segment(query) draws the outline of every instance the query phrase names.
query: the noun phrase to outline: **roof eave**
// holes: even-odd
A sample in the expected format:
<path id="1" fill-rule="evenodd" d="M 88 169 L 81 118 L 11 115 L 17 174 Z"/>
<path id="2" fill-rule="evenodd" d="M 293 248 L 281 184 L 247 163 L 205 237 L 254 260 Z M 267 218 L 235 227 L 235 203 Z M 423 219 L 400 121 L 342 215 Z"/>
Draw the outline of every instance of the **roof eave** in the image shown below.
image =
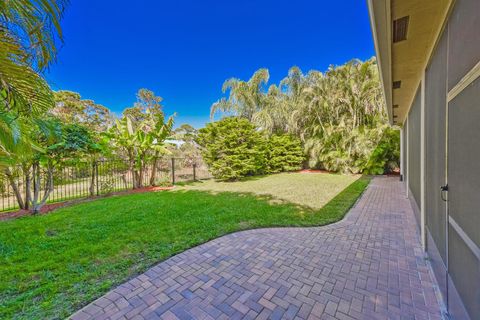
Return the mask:
<path id="1" fill-rule="evenodd" d="M 375 48 L 379 73 L 384 95 L 389 122 L 391 125 L 395 124 L 393 117 L 392 90 L 392 77 L 391 42 L 391 9 L 390 0 L 367 0 L 368 4 L 371 26 Z"/>

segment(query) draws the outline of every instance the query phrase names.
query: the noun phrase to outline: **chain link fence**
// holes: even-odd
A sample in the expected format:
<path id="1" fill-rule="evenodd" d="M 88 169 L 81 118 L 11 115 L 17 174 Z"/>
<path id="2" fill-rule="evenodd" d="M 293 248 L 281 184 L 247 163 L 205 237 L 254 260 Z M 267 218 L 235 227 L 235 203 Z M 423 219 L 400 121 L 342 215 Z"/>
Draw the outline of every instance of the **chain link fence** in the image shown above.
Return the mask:
<path id="1" fill-rule="evenodd" d="M 89 161 L 58 165 L 52 169 L 53 182 L 47 203 L 51 203 L 103 195 L 133 189 L 136 182 L 137 187 L 160 186 L 170 186 L 176 183 L 208 179 L 212 177 L 202 159 L 198 158 L 169 158 L 158 158 L 157 161 L 144 164 L 143 170 L 139 171 L 137 164 L 133 164 L 124 159 Z M 7 175 L 6 171 L 0 173 L 0 212 L 11 211 L 19 209 L 18 195 L 24 202 L 27 197 L 32 197 L 32 189 L 37 185 L 39 195 L 43 196 L 49 187 L 47 168 L 41 166 L 38 175 L 33 175 L 30 170 L 18 166 L 10 169 Z"/>

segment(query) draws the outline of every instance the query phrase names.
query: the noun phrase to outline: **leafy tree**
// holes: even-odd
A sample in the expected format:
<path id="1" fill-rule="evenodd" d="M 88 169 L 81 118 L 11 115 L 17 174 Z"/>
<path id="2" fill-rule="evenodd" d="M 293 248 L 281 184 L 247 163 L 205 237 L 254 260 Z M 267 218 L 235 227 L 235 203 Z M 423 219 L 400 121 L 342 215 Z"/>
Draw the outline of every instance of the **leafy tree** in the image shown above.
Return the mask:
<path id="1" fill-rule="evenodd" d="M 144 89 L 139 91 L 139 100 L 144 101 L 149 101 L 136 106 L 128 111 L 124 112 L 124 116 L 115 122 L 117 123 L 110 129 L 107 136 L 117 147 L 123 151 L 129 160 L 129 170 L 132 172 L 134 188 L 141 188 L 143 185 L 147 162 L 153 162 L 150 178 L 150 184 L 154 186 L 158 159 L 163 154 L 168 154 L 169 152 L 163 143 L 171 133 L 174 121 L 173 115 L 165 122 L 164 114 L 159 103 L 161 98 L 155 97 L 151 91 Z"/>
<path id="2" fill-rule="evenodd" d="M 151 114 L 155 117 L 164 116 L 162 104 L 163 98 L 155 95 L 153 91 L 146 89 L 140 89 L 137 93 L 137 100 L 133 107 L 127 108 L 123 111 L 123 116 L 127 116 L 134 122 L 139 123 L 143 122 L 144 125 L 148 125 L 148 123 L 144 121 L 148 120 L 147 114 Z"/>
<path id="3" fill-rule="evenodd" d="M 192 126 L 188 124 L 183 124 L 176 128 L 173 132 L 172 138 L 180 142 L 180 145 L 172 146 L 171 150 L 174 157 L 183 159 L 183 166 L 192 166 L 196 163 L 198 165 L 201 158 L 201 153 L 198 145 L 195 141 L 199 131 Z"/>
<path id="4" fill-rule="evenodd" d="M 365 62 L 353 60 L 341 66 L 332 66 L 324 73 L 313 70 L 304 75 L 297 66 L 290 69 L 287 76 L 277 85 L 273 84 L 265 90 L 268 79 L 268 71 L 260 68 L 248 82 L 235 79 L 226 80 L 223 91 L 229 93 L 228 98 L 223 98 L 212 105 L 211 114 L 219 112 L 244 118 L 268 134 L 276 134 L 289 133 L 299 138 L 303 143 L 310 167 L 323 168 L 328 170 L 349 173 L 370 172 L 373 167 L 383 167 L 383 161 L 374 154 L 385 132 L 389 130 L 375 57 Z M 384 152 L 395 157 L 398 153 L 398 145 L 394 143 L 382 143 Z M 390 164 L 398 163 L 398 158 L 388 160 Z M 373 163 L 376 159 L 380 163 Z"/>
<path id="5" fill-rule="evenodd" d="M 19 153 L 31 152 L 35 147 L 31 145 L 29 131 L 33 120 L 44 113 L 54 105 L 53 95 L 46 81 L 42 78 L 41 73 L 55 59 L 57 52 L 57 42 L 62 40 L 63 35 L 60 24 L 66 2 L 61 0 L 30 1 L 26 0 L 0 1 L 0 111 L 0 145 L 0 165 L 7 165 L 4 160 Z"/>
<path id="6" fill-rule="evenodd" d="M 263 173 L 266 166 L 265 146 L 266 142 L 264 136 L 246 119 L 235 117 L 228 117 L 216 122 L 207 124 L 205 128 L 200 129 L 196 141 L 202 148 L 202 155 L 204 160 L 209 166 L 211 172 L 215 178 L 228 181 L 237 180 L 243 177 Z"/>
<path id="7" fill-rule="evenodd" d="M 197 131 L 194 127 L 189 124 L 183 124 L 176 128 L 173 132 L 173 138 L 184 142 L 192 142 L 195 138 L 198 132 Z"/>
<path id="8" fill-rule="evenodd" d="M 305 160 L 305 157 L 300 139 L 288 134 L 276 134 L 269 137 L 267 144 L 267 172 L 272 173 L 300 170 Z"/>
<path id="9" fill-rule="evenodd" d="M 109 128 L 113 123 L 113 117 L 110 113 L 109 109 L 101 105 L 96 103 L 92 100 L 86 100 L 82 99 L 79 93 L 61 90 L 54 93 L 55 99 L 55 106 L 52 110 L 51 113 L 62 122 L 72 124 L 80 124 L 85 127 L 94 132 L 102 132 Z"/>
<path id="10" fill-rule="evenodd" d="M 386 128 L 380 141 L 368 160 L 368 161 L 363 172 L 367 174 L 374 174 L 391 173 L 395 169 L 399 167 L 400 149 L 400 131 L 390 128 Z"/>
<path id="11" fill-rule="evenodd" d="M 54 177 L 55 173 L 64 162 L 71 160 L 76 161 L 86 153 L 96 152 L 98 146 L 94 141 L 89 131 L 84 127 L 74 124 L 69 124 L 65 125 L 54 119 L 48 118 L 46 119 L 38 120 L 36 126 L 32 132 L 34 135 L 32 138 L 39 147 L 35 152 L 24 154 L 20 154 L 15 157 L 15 164 L 6 168 L 4 172 L 13 190 L 20 208 L 23 209 L 31 209 L 34 213 L 39 212 L 48 199 L 54 188 Z M 19 184 L 21 182 L 18 177 L 23 175 L 25 183 L 25 194 L 21 195 Z"/>
<path id="12" fill-rule="evenodd" d="M 89 193 L 92 197 L 95 193 L 95 162 L 100 155 L 106 155 L 108 148 L 104 143 L 103 139 L 94 136 L 92 131 L 81 125 L 73 123 L 63 125 L 63 139 L 59 142 L 49 147 L 47 157 L 56 158 L 56 162 L 57 166 L 68 161 L 69 164 L 76 163 L 87 160 L 92 164 L 90 179 Z"/>
<path id="13" fill-rule="evenodd" d="M 223 93 L 229 93 L 228 98 L 223 98 L 213 104 L 211 108 L 211 117 L 213 117 L 217 111 L 229 113 L 251 120 L 257 111 L 258 112 L 264 104 L 264 95 L 262 89 L 267 83 L 269 79 L 269 73 L 267 69 L 258 69 L 248 81 L 243 81 L 236 78 L 231 78 L 225 81 L 222 89 Z"/>

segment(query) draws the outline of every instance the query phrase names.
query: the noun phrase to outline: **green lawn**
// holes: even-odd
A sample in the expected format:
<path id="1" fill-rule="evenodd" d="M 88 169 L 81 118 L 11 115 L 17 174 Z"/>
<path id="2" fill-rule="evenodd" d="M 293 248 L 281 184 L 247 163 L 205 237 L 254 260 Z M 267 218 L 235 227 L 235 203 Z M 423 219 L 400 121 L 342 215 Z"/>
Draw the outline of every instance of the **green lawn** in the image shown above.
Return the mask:
<path id="1" fill-rule="evenodd" d="M 277 226 L 308 226 L 328 224 L 341 219 L 369 183 L 369 178 L 324 174 L 280 174 L 232 183 L 222 183 L 210 181 L 183 186 L 171 191 L 115 196 L 64 208 L 47 215 L 0 222 L 0 319 L 52 319 L 63 318 L 132 276 L 141 273 L 154 264 L 186 249 L 227 233 L 250 228 Z"/>
<path id="2" fill-rule="evenodd" d="M 348 175 L 296 173 L 284 173 L 260 177 L 255 177 L 238 182 L 233 183 L 229 182 L 218 182 L 214 180 L 209 180 L 193 184 L 189 189 L 206 191 L 223 192 L 251 193 L 262 196 L 264 195 L 273 196 L 275 200 L 279 200 L 297 204 L 301 206 L 307 206 L 313 209 L 319 209 L 337 195 L 339 191 L 344 189 L 349 185 L 360 177 L 359 175 Z"/>

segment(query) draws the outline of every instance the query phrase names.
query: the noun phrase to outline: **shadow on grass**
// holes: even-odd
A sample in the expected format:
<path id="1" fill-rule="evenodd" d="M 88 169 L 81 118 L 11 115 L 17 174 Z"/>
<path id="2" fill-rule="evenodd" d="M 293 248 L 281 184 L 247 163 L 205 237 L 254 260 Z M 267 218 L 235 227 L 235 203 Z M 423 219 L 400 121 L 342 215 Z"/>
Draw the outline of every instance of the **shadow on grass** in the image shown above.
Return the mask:
<path id="1" fill-rule="evenodd" d="M 319 209 L 313 208 L 307 205 L 296 204 L 284 199 L 279 198 L 269 194 L 264 194 L 260 195 L 255 193 L 247 192 L 218 191 L 214 190 L 172 190 L 171 193 L 194 195 L 194 198 L 205 196 L 205 194 L 216 196 L 227 197 L 233 200 L 236 198 L 250 198 L 250 201 L 254 201 L 263 202 L 277 209 L 295 209 L 297 216 L 304 218 L 300 221 L 294 222 L 287 224 L 281 222 L 277 224 L 270 222 L 270 226 L 280 227 L 299 226 L 320 226 L 336 222 L 342 219 L 354 205 L 370 182 L 371 176 L 363 176 L 350 184 L 323 206 Z M 195 186 L 203 182 L 192 182 L 187 185 Z"/>

